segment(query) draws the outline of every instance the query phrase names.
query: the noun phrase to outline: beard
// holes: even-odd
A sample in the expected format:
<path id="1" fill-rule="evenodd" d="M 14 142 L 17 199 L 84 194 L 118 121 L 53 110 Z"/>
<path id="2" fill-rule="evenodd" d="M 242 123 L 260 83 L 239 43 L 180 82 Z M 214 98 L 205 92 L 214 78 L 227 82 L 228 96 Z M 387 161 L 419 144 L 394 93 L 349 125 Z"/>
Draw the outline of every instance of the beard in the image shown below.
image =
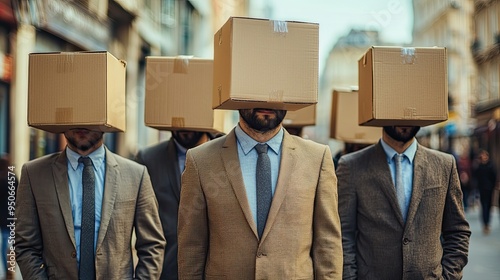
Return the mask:
<path id="1" fill-rule="evenodd" d="M 287 112 L 286 110 L 262 109 L 256 108 L 258 109 L 240 109 L 239 113 L 243 120 L 247 123 L 249 127 L 257 131 L 264 133 L 274 129 L 280 125 L 285 117 Z M 275 114 L 270 114 L 258 115 L 256 111 L 262 110 L 271 111 Z"/>
<path id="2" fill-rule="evenodd" d="M 92 131 L 85 129 L 75 129 L 68 132 L 64 133 L 66 139 L 69 144 L 77 149 L 85 152 L 96 146 L 100 142 L 102 141 L 104 132 Z"/>
<path id="3" fill-rule="evenodd" d="M 196 146 L 199 142 L 202 137 L 205 133 L 206 132 L 190 131 L 172 131 L 172 137 L 182 146 L 187 149 L 190 149 Z"/>
<path id="4" fill-rule="evenodd" d="M 401 142 L 406 143 L 412 139 L 413 139 L 420 129 L 420 127 L 418 126 L 384 126 L 383 129 L 391 138 L 397 141 Z"/>

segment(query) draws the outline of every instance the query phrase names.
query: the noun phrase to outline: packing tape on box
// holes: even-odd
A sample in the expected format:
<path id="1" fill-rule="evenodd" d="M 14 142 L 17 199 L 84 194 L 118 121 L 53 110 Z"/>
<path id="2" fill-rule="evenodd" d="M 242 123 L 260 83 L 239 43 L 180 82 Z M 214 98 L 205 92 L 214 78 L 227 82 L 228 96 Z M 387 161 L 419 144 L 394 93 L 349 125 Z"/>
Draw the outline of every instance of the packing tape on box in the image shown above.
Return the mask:
<path id="1" fill-rule="evenodd" d="M 287 33 L 288 33 L 287 22 L 285 21 L 279 21 L 274 20 L 270 21 L 272 22 L 274 28 L 274 32 L 276 33 L 283 34 L 283 35 Z"/>
<path id="2" fill-rule="evenodd" d="M 72 52 L 61 52 L 60 55 L 56 55 L 57 73 L 64 73 L 73 72 L 74 70 L 74 58 L 75 54 Z"/>
<path id="3" fill-rule="evenodd" d="M 187 74 L 188 72 L 189 64 L 189 60 L 194 56 L 186 56 L 178 55 L 174 60 L 174 64 L 173 73 Z"/>
<path id="4" fill-rule="evenodd" d="M 172 127 L 181 128 L 185 127 L 185 122 L 183 117 L 172 117 L 171 121 L 172 125 Z"/>
<path id="5" fill-rule="evenodd" d="M 409 47 L 407 48 L 402 48 L 401 51 L 402 63 L 405 64 L 414 64 L 416 61 L 416 57 L 415 48 Z"/>

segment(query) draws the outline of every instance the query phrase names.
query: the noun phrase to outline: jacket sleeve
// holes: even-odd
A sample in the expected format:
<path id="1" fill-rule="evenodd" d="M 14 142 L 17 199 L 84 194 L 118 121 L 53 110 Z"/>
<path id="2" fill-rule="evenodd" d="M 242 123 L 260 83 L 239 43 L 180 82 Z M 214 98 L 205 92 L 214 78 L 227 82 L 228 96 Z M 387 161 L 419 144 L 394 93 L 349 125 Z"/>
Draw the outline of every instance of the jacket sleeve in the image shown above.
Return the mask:
<path id="1" fill-rule="evenodd" d="M 143 167 L 143 176 L 137 200 L 137 206 L 135 214 L 135 221 L 134 226 L 137 238 L 135 247 L 137 251 L 138 261 L 135 271 L 135 279 L 159 279 L 163 265 L 165 247 L 166 243 L 163 232 L 159 216 L 158 205 L 152 186 L 149 175 L 145 167 Z"/>
<path id="2" fill-rule="evenodd" d="M 442 259 L 443 275 L 444 279 L 462 279 L 462 271 L 468 261 L 468 256 L 469 240 L 471 233 L 468 222 L 466 220 L 464 210 L 462 203 L 462 194 L 455 161 L 453 158 L 450 171 L 448 191 L 446 199 L 442 229 L 442 237 L 443 255 Z"/>
<path id="3" fill-rule="evenodd" d="M 318 183 L 315 202 L 313 228 L 314 236 L 312 254 L 314 265 L 315 279 L 342 279 L 342 267 L 343 261 L 342 250 L 341 229 L 338 206 L 337 179 L 334 168 L 332 156 L 329 148 L 327 146 L 324 151 Z"/>
<path id="4" fill-rule="evenodd" d="M 206 262 L 208 247 L 208 230 L 207 207 L 205 197 L 202 189 L 196 163 L 189 149 L 186 156 L 186 166 L 182 176 L 182 183 L 179 209 L 178 230 L 178 255 L 179 279 L 204 279 L 204 270 Z"/>
<path id="5" fill-rule="evenodd" d="M 350 177 L 352 173 L 348 161 L 347 163 L 343 157 L 339 159 L 339 164 L 337 169 L 339 196 L 339 211 L 342 229 L 343 257 L 343 279 L 357 279 L 356 246 L 357 220 L 357 205 L 356 188 L 348 183 L 353 181 Z"/>
<path id="6" fill-rule="evenodd" d="M 15 217 L 16 217 L 16 230 L 15 245 L 16 259 L 24 279 L 48 279 L 46 270 L 46 266 L 43 261 L 42 256 L 43 242 L 35 199 L 32 192 L 32 187 L 28 167 L 24 165 L 21 172 L 21 179 L 17 191 Z"/>

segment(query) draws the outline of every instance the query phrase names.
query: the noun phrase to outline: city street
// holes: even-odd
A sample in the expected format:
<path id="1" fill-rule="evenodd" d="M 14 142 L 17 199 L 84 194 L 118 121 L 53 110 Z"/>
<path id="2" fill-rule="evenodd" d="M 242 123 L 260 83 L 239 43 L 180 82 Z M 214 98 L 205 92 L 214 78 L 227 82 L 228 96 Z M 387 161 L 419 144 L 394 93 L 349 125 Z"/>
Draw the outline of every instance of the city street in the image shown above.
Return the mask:
<path id="1" fill-rule="evenodd" d="M 467 212 L 467 218 L 470 224 L 472 232 L 469 253 L 469 262 L 465 268 L 463 280 L 495 280 L 500 279 L 500 222 L 499 207 L 493 207 L 491 221 L 491 233 L 485 237 L 482 232 L 482 226 L 480 218 L 480 207 L 477 206 Z"/>

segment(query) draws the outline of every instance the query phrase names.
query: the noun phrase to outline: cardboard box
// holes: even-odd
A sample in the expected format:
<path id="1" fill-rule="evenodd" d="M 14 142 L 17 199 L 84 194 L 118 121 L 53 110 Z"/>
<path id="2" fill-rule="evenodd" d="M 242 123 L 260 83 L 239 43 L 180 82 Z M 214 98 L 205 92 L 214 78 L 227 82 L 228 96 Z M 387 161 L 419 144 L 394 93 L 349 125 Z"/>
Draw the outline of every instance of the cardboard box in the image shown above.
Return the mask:
<path id="1" fill-rule="evenodd" d="M 448 119 L 448 91 L 447 68 L 447 55 L 446 48 L 437 47 L 425 48 L 379 47 L 372 47 L 358 60 L 359 80 L 359 124 L 371 126 L 389 126 L 393 125 L 424 126 L 444 121 Z"/>
<path id="2" fill-rule="evenodd" d="M 211 106 L 212 98 L 213 68 L 213 59 L 204 59 L 185 56 L 169 57 L 155 57 L 146 57 L 145 125 L 161 130 L 191 130 L 196 131 L 219 132 L 223 132 L 223 123 L 219 122 L 214 122 L 214 111 Z"/>
<path id="3" fill-rule="evenodd" d="M 348 143 L 371 144 L 378 142 L 382 135 L 382 128 L 378 127 L 362 126 L 358 125 L 358 91 L 347 91 L 335 90 L 334 89 L 332 99 L 330 138 L 336 139 Z"/>
<path id="4" fill-rule="evenodd" d="M 213 108 L 222 109 L 264 108 L 281 109 L 292 111 L 317 103 L 318 87 L 319 24 L 315 23 L 280 21 L 235 17 L 231 17 L 214 36 L 214 71 L 213 94 Z"/>
<path id="5" fill-rule="evenodd" d="M 50 132 L 59 133 L 72 128 L 84 128 L 106 132 L 112 132 L 125 131 L 126 125 L 125 111 L 126 85 L 125 80 L 126 62 L 118 59 L 105 50 L 98 52 L 70 52 L 48 53 L 33 53 L 29 55 L 28 113 L 28 125 L 37 128 Z"/>
<path id="6" fill-rule="evenodd" d="M 292 127 L 298 127 L 296 128 L 307 126 L 314 126 L 316 123 L 316 104 L 294 111 L 288 111 L 283 122 L 283 126 L 287 128 Z"/>

